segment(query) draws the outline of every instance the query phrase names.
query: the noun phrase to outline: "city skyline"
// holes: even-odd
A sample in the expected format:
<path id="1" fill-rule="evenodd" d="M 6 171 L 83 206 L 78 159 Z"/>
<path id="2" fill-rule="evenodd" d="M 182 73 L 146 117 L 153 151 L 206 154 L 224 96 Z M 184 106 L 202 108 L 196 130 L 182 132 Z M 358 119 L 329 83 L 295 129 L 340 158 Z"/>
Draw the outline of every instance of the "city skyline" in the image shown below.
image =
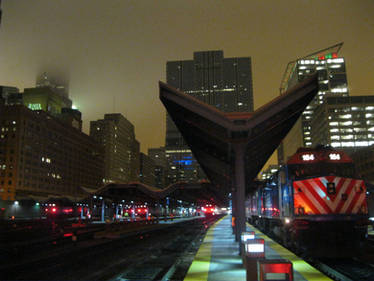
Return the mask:
<path id="1" fill-rule="evenodd" d="M 89 121 L 96 120 L 105 113 L 114 112 L 121 113 L 135 125 L 137 138 L 141 144 L 141 151 L 146 152 L 148 148 L 163 146 L 165 138 L 165 111 L 158 99 L 157 81 L 166 81 L 165 74 L 166 61 L 191 59 L 194 51 L 223 50 L 226 57 L 252 56 L 252 65 L 255 109 L 279 94 L 279 86 L 287 62 L 320 48 L 344 41 L 341 55 L 346 58 L 348 83 L 351 95 L 374 95 L 374 63 L 371 52 L 374 46 L 374 40 L 371 35 L 374 25 L 374 19 L 369 15 L 374 7 L 373 1 L 287 1 L 287 4 L 261 1 L 224 1 L 217 5 L 215 1 L 190 1 L 186 2 L 162 1 L 155 3 L 151 1 L 111 1 L 108 5 L 98 1 L 40 1 L 2 1 L 3 16 L 0 32 L 0 84 L 21 88 L 34 87 L 36 76 L 45 71 L 69 80 L 69 96 L 83 114 L 84 132 L 88 133 Z"/>

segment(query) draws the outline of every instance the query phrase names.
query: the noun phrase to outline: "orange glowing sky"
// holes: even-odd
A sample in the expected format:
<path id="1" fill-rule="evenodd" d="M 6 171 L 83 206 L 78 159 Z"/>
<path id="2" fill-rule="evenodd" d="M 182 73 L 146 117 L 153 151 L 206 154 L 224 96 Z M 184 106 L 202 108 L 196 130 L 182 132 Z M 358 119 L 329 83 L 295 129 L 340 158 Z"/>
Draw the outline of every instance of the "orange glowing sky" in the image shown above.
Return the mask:
<path id="1" fill-rule="evenodd" d="M 165 81 L 166 60 L 192 59 L 193 51 L 212 50 L 223 50 L 225 57 L 252 56 L 252 63 L 255 109 L 279 95 L 280 80 L 288 62 L 297 58 L 340 42 L 345 41 L 340 53 L 345 58 L 351 95 L 374 95 L 374 0 L 368 0 L 222 0 L 38 0 L 2 0 L 3 17 L 0 32 L 0 84 L 22 88 L 34 86 L 36 75 L 45 71 L 70 81 L 70 97 L 82 113 L 84 121 L 84 131 L 88 133 L 89 121 L 102 118 L 105 113 L 119 112 L 126 116 L 135 126 L 137 139 L 141 142 L 141 151 L 164 145 L 165 137 L 165 111 L 158 98 L 158 80 Z"/>

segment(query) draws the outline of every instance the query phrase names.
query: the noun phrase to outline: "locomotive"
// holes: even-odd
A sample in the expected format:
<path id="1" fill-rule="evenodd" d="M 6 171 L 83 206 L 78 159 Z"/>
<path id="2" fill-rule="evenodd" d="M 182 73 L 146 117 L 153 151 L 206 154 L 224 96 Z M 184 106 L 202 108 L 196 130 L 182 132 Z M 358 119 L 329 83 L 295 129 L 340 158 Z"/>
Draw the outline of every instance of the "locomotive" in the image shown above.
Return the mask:
<path id="1" fill-rule="evenodd" d="M 355 175 L 354 163 L 346 153 L 326 146 L 318 146 L 314 148 L 299 148 L 295 154 L 272 176 L 267 180 L 258 184 L 257 189 L 249 195 L 246 208 L 248 221 L 265 232 L 278 238 L 285 246 L 290 247 L 301 253 L 306 253 L 310 256 L 340 257 L 351 255 L 352 251 L 361 249 L 367 235 L 368 214 L 365 183 Z"/>

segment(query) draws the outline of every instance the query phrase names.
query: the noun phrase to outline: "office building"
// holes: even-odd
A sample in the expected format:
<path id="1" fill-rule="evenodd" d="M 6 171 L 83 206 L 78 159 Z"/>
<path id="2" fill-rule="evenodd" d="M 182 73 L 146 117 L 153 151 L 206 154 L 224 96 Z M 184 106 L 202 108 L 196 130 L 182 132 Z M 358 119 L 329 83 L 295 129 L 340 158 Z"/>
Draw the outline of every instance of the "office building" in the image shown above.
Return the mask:
<path id="1" fill-rule="evenodd" d="M 311 141 L 316 144 L 330 145 L 335 148 L 341 148 L 348 151 L 356 150 L 357 148 L 370 146 L 374 144 L 374 96 L 326 96 L 322 104 L 316 107 L 311 122 Z"/>
<path id="2" fill-rule="evenodd" d="M 363 147 L 359 149 L 357 149 L 353 154 L 352 152 L 351 156 L 355 164 L 356 172 L 356 173 L 360 179 L 361 178 L 368 182 L 373 183 L 374 181 L 374 145 L 370 145 L 372 146 Z"/>
<path id="3" fill-rule="evenodd" d="M 155 186 L 155 164 L 153 160 L 147 155 L 141 152 L 140 155 L 140 168 L 139 181 L 143 183 L 150 186 Z"/>
<path id="4" fill-rule="evenodd" d="M 319 90 L 318 94 L 308 106 L 298 121 L 283 141 L 278 150 L 278 160 L 280 164 L 285 163 L 290 156 L 296 152 L 297 148 L 302 147 L 310 147 L 316 144 L 312 143 L 311 132 L 311 121 L 316 107 L 323 103 L 324 96 L 331 95 L 348 96 L 349 92 L 346 74 L 345 59 L 338 55 L 343 43 L 335 45 L 290 62 L 287 67 L 282 80 L 280 88 L 281 93 L 295 85 L 311 74 L 317 72 L 319 81 Z"/>
<path id="5" fill-rule="evenodd" d="M 19 93 L 19 89 L 15 87 L 9 86 L 0 86 L 0 103 L 7 105 L 18 104 L 23 104 L 22 94 Z"/>
<path id="6" fill-rule="evenodd" d="M 148 156 L 153 160 L 155 164 L 155 168 L 154 172 L 155 176 L 155 186 L 159 188 L 164 188 L 166 187 L 167 169 L 167 162 L 165 150 L 165 147 L 161 147 L 159 148 L 149 148 L 148 151 Z"/>
<path id="7" fill-rule="evenodd" d="M 166 71 L 167 83 L 172 86 L 185 92 L 208 104 L 215 106 L 218 109 L 225 112 L 248 112 L 253 111 L 253 99 L 251 61 L 251 57 L 224 58 L 223 51 L 203 51 L 193 53 L 193 60 L 171 61 L 167 61 Z M 167 115 L 166 134 L 166 155 L 168 162 L 168 183 L 182 181 L 195 182 L 205 177 L 197 162 L 185 142 L 169 115 Z"/>
<path id="8" fill-rule="evenodd" d="M 37 78 L 36 87 L 32 88 L 25 88 L 23 95 L 23 101 L 25 106 L 32 110 L 42 110 L 47 112 L 55 116 L 62 113 L 62 108 L 72 108 L 72 101 L 69 99 L 66 87 L 62 85 L 56 84 L 50 81 L 53 81 L 46 76 L 45 72 L 41 77 Z"/>
<path id="9" fill-rule="evenodd" d="M 104 183 L 117 182 L 122 183 L 126 183 L 130 181 L 138 180 L 139 170 L 139 143 L 135 138 L 134 125 L 121 114 L 116 113 L 105 114 L 103 119 L 90 122 L 90 136 L 105 147 L 105 170 Z"/>
<path id="10" fill-rule="evenodd" d="M 33 111 L 22 105 L 1 106 L 0 125 L 0 199 L 5 200 L 16 200 L 32 196 L 36 198 L 45 198 L 49 196 L 64 196 L 73 200 L 83 194 L 81 187 L 94 189 L 101 186 L 104 174 L 103 159 L 103 148 L 89 136 L 62 122 L 58 119 L 43 111 Z"/>

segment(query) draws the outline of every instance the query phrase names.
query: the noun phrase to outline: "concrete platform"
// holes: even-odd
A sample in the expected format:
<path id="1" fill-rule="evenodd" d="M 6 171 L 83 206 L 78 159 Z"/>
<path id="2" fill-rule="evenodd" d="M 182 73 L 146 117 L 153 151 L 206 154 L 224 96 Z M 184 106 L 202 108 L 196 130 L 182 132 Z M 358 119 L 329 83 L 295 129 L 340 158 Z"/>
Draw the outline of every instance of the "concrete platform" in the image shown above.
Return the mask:
<path id="1" fill-rule="evenodd" d="M 242 264 L 242 260 L 238 251 L 238 245 L 232 233 L 231 222 L 231 216 L 226 216 L 214 224 L 208 231 L 199 250 L 196 255 L 194 260 L 190 267 L 184 280 L 187 281 L 207 280 L 212 281 L 237 281 L 246 280 L 246 272 Z M 265 239 L 265 251 L 267 259 L 288 259 L 293 263 L 294 275 L 294 280 L 299 281 L 303 281 L 307 280 L 314 281 L 319 281 L 332 280 L 316 269 L 265 235 L 257 229 L 247 224 L 247 231 L 255 231 L 257 237 Z"/>

